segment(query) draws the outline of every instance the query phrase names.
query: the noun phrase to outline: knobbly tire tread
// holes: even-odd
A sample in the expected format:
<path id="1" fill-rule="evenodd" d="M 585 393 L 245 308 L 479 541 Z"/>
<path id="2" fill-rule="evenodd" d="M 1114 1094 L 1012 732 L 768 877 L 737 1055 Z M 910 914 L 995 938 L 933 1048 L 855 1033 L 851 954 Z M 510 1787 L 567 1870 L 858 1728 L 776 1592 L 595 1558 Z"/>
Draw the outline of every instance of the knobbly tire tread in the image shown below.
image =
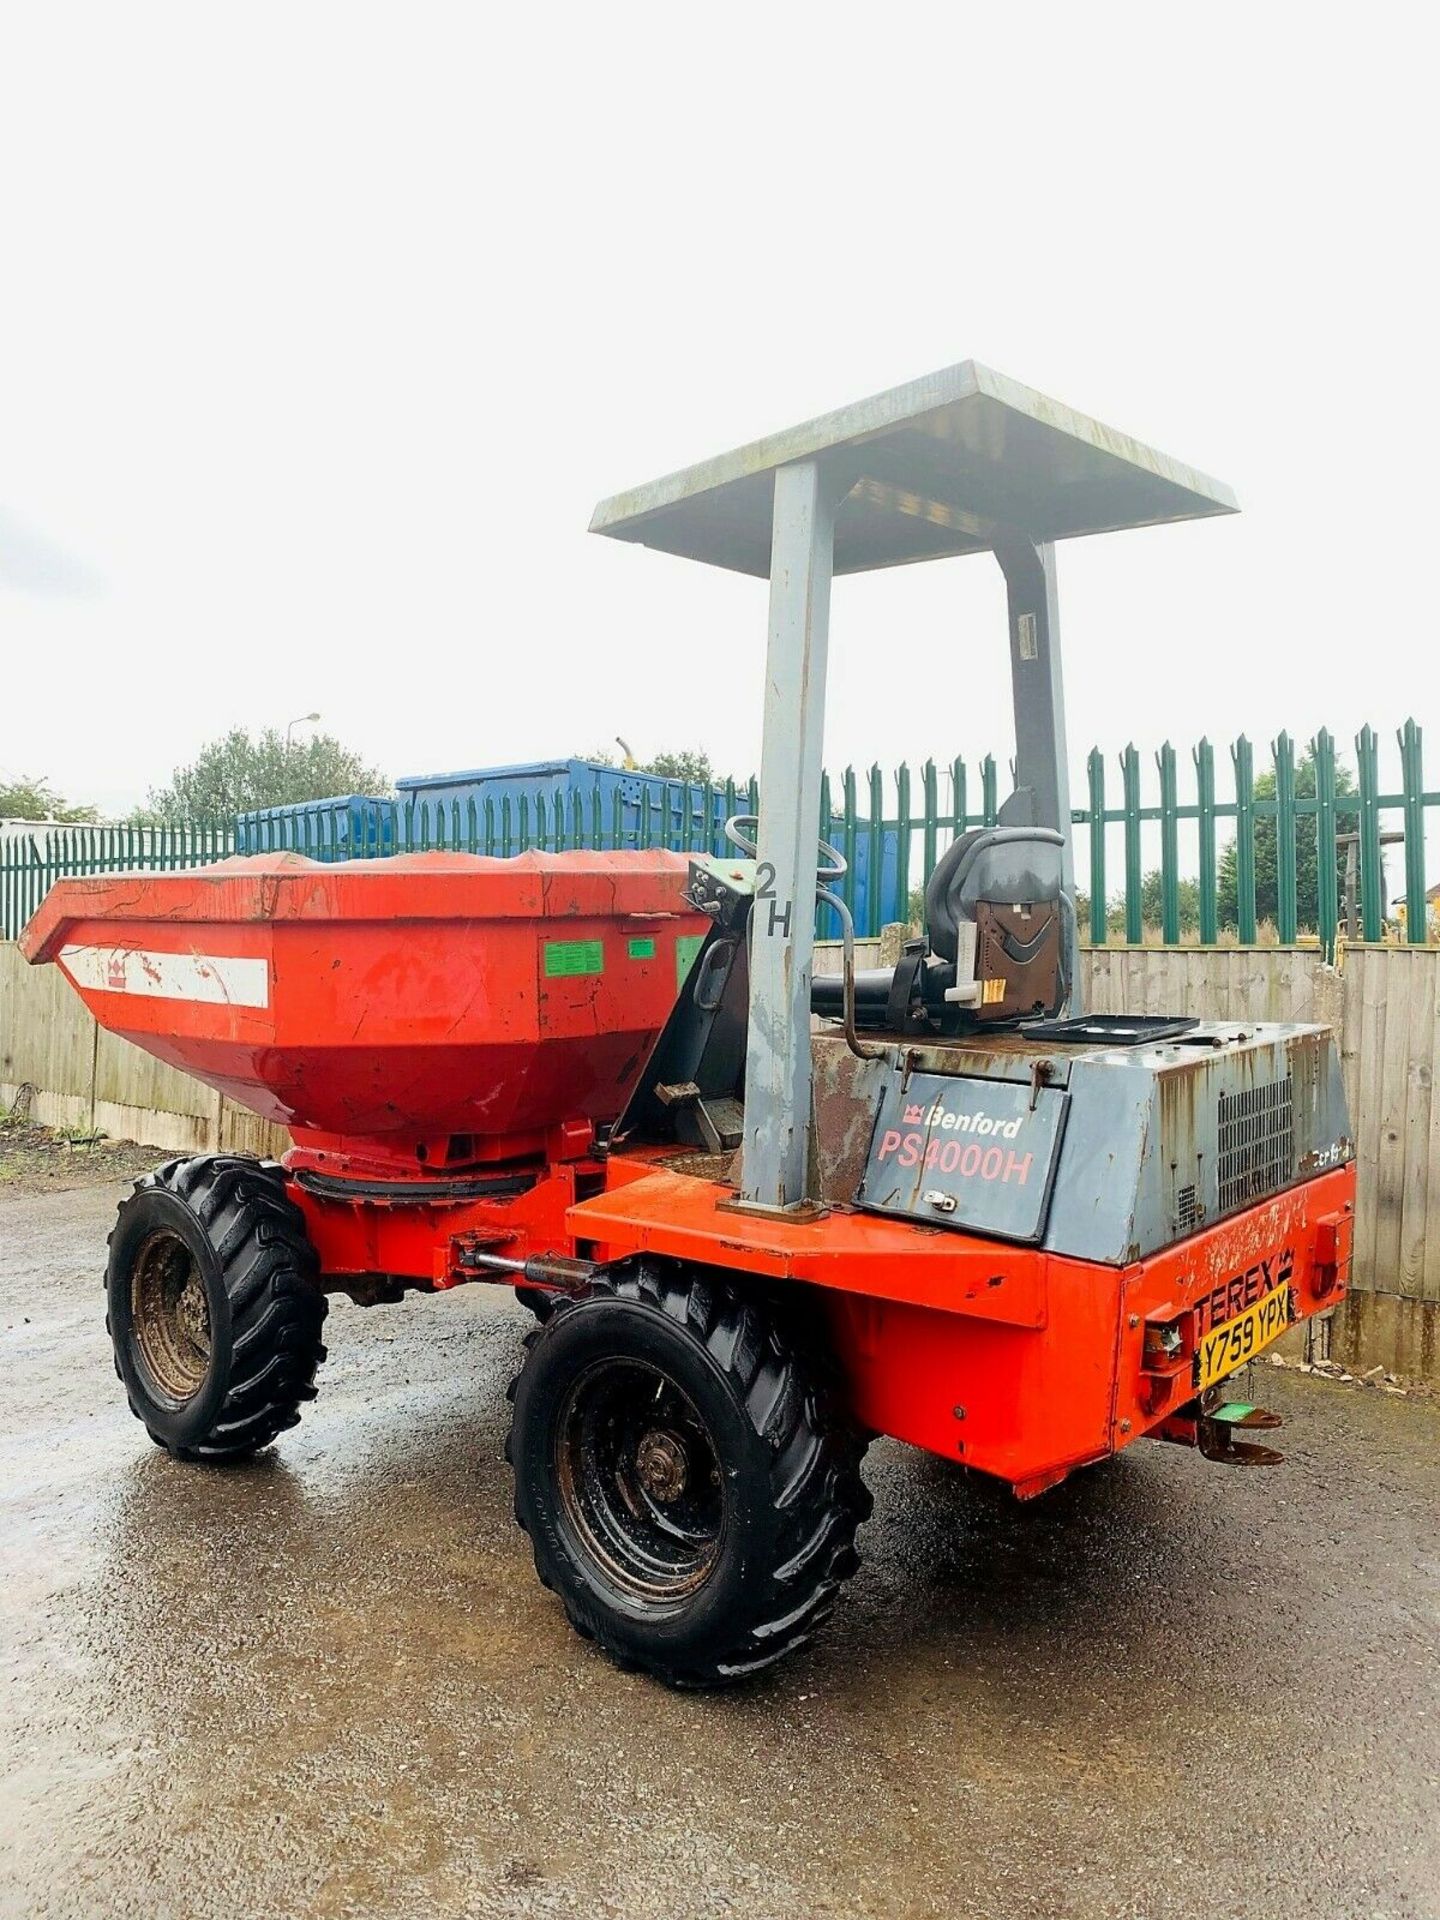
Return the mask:
<path id="1" fill-rule="evenodd" d="M 645 1259 L 596 1274 L 583 1294 L 558 1297 L 545 1322 L 526 1335 L 526 1360 L 506 1391 L 515 1412 L 504 1455 L 516 1470 L 515 1519 L 530 1539 L 539 1581 L 559 1595 L 571 1626 L 625 1670 L 643 1669 L 676 1688 L 714 1688 L 750 1678 L 805 1645 L 833 1612 L 841 1586 L 860 1566 L 854 1536 L 874 1505 L 859 1471 L 869 1436 L 852 1424 L 825 1349 L 784 1311 L 743 1295 L 718 1274 Z M 518 1404 L 524 1386 L 545 1363 L 551 1337 L 595 1299 L 627 1303 L 637 1312 L 659 1313 L 701 1346 L 765 1451 L 769 1537 L 746 1542 L 743 1553 L 766 1564 L 766 1589 L 761 1602 L 702 1645 L 664 1656 L 635 1643 L 634 1621 L 612 1619 L 578 1570 L 567 1542 L 558 1551 L 553 1528 L 533 1524 L 536 1489 L 527 1483 Z"/>
<path id="2" fill-rule="evenodd" d="M 217 1464 L 247 1457 L 299 1422 L 301 1404 L 316 1397 L 315 1374 L 327 1353 L 320 1336 L 329 1305 L 319 1286 L 319 1265 L 300 1210 L 287 1195 L 283 1171 L 275 1164 L 229 1154 L 172 1159 L 135 1182 L 132 1194 L 122 1203 L 108 1242 L 106 1327 L 114 1344 L 115 1364 L 131 1409 L 157 1445 L 184 1459 Z M 223 1394 L 215 1396 L 209 1375 L 203 1392 L 217 1400 L 202 1432 L 182 1440 L 164 1429 L 175 1413 L 155 1402 L 138 1367 L 122 1347 L 128 1328 L 128 1274 L 116 1274 L 116 1264 L 135 1211 L 157 1192 L 182 1205 L 208 1244 L 229 1322 L 221 1361 L 228 1373 Z M 210 1287 L 212 1330 L 216 1303 Z"/>

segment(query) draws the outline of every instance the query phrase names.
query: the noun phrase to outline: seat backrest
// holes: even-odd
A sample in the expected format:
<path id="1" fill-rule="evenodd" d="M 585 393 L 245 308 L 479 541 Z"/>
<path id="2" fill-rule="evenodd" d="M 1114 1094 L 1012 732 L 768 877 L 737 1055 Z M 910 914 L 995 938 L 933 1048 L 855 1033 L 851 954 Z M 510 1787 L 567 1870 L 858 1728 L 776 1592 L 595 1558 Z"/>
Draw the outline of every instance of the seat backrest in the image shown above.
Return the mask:
<path id="1" fill-rule="evenodd" d="M 954 988 L 946 995 L 964 1007 L 966 1023 L 992 1024 L 1057 1013 L 1069 998 L 1068 964 L 1074 920 L 1073 905 L 1063 891 L 1064 837 L 1059 831 L 1035 825 L 1034 791 L 1022 787 L 999 808 L 996 824 L 963 834 L 938 861 L 925 891 L 926 925 L 933 952 L 954 966 Z"/>
<path id="2" fill-rule="evenodd" d="M 946 960 L 955 961 L 960 943 L 959 926 L 976 920 L 979 904 L 1033 906 L 1061 901 L 1063 837 L 1058 831 L 1031 826 L 997 826 L 970 831 L 954 843 L 938 861 L 927 885 L 925 900 L 926 924 L 933 950 Z"/>

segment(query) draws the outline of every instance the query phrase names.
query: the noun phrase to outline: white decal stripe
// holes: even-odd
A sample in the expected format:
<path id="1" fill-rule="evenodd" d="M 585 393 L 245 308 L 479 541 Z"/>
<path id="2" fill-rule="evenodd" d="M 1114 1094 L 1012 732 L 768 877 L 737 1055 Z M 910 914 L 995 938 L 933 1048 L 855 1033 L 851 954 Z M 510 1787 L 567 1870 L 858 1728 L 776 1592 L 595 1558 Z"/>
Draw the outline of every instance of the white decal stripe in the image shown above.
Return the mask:
<path id="1" fill-rule="evenodd" d="M 269 1007 L 268 963 L 263 959 L 92 946 L 69 945 L 61 949 L 60 964 L 78 988 L 250 1008 Z"/>

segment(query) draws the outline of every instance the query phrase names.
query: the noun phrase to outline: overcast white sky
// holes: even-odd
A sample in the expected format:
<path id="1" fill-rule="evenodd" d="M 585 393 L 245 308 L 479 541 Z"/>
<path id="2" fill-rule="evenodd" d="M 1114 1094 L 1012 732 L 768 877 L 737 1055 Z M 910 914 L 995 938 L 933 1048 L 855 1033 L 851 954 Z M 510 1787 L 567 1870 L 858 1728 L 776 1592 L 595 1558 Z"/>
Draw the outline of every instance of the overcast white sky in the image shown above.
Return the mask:
<path id="1" fill-rule="evenodd" d="M 215 733 L 321 710 L 326 727 L 393 775 L 563 754 L 625 735 L 641 753 L 695 744 L 738 773 L 758 763 L 764 584 L 586 536 L 597 497 L 970 355 L 1231 482 L 1242 518 L 1070 543 L 1059 552 L 1073 777 L 1094 743 L 1154 747 L 1376 725 L 1388 746 L 1407 713 L 1427 727 L 1430 786 L 1440 785 L 1440 692 L 1430 554 L 1437 503 L 1435 11 L 1415 6 L 564 7 L 60 4 L 0 6 L 0 771 L 48 776 L 70 797 L 123 810 Z M 827 754 L 832 767 L 1011 747 L 999 570 L 976 558 L 836 585 Z"/>

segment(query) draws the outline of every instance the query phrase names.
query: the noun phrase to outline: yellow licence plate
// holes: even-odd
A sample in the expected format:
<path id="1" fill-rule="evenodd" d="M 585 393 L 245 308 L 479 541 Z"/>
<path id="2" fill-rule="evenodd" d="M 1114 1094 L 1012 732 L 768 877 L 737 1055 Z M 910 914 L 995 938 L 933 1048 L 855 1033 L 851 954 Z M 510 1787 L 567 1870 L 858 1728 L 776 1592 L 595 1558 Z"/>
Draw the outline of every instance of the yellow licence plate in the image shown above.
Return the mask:
<path id="1" fill-rule="evenodd" d="M 1237 1316 L 1211 1329 L 1200 1339 L 1196 1359 L 1195 1387 L 1199 1392 L 1221 1380 L 1273 1343 L 1290 1325 L 1290 1292 L 1288 1284 L 1281 1283 Z"/>

